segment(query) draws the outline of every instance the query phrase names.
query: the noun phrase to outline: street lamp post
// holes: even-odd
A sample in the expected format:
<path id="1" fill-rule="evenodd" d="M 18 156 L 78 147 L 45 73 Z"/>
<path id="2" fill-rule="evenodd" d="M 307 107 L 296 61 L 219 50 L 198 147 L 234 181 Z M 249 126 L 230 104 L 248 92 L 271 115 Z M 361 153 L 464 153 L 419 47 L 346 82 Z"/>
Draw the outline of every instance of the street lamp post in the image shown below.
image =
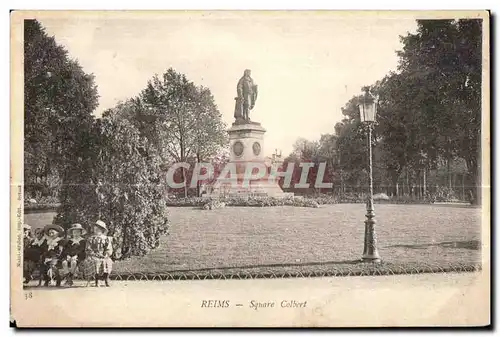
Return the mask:
<path id="1" fill-rule="evenodd" d="M 376 220 L 375 219 L 373 196 L 373 179 L 372 146 L 371 142 L 372 134 L 372 129 L 374 124 L 377 111 L 377 107 L 378 99 L 371 94 L 368 87 L 364 88 L 365 93 L 362 104 L 359 105 L 360 115 L 361 122 L 368 126 L 368 135 L 369 175 L 369 195 L 367 203 L 367 210 L 365 224 L 364 249 L 363 252 L 362 260 L 366 262 L 374 262 L 376 263 L 381 261 L 377 246 L 377 239 L 375 229 Z"/>

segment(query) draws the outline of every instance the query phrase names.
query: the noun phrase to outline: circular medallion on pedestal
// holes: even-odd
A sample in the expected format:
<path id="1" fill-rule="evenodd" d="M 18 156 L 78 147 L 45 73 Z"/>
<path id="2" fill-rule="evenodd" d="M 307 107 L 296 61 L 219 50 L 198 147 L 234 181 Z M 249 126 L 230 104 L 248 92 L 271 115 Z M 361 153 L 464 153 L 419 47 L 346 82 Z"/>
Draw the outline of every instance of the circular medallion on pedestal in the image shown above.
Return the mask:
<path id="1" fill-rule="evenodd" d="M 261 151 L 261 147 L 260 143 L 256 142 L 254 142 L 252 147 L 254 155 L 258 156 L 259 155 Z"/>
<path id="2" fill-rule="evenodd" d="M 244 146 L 242 142 L 240 141 L 236 141 L 233 145 L 233 153 L 238 157 L 240 157 L 242 155 L 244 148 Z"/>

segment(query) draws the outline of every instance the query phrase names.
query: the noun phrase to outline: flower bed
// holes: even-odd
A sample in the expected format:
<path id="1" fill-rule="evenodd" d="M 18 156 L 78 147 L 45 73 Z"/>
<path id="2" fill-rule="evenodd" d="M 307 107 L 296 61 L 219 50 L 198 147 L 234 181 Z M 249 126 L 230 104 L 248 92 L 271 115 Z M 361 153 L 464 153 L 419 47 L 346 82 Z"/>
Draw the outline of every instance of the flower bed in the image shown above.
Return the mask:
<path id="1" fill-rule="evenodd" d="M 283 198 L 271 197 L 222 197 L 214 199 L 210 198 L 194 197 L 189 198 L 171 199 L 167 200 L 167 206 L 174 207 L 198 207 L 202 208 L 207 204 L 214 200 L 224 203 L 226 207 L 236 206 L 241 207 L 261 207 L 284 206 L 307 207 L 318 207 L 321 205 L 325 205 L 347 203 L 366 203 L 366 196 L 356 195 L 345 195 L 341 197 L 332 195 L 320 195 L 316 196 L 292 196 Z M 388 199 L 384 198 L 374 198 L 375 204 L 431 204 L 432 200 L 419 200 L 405 195 L 400 197 L 392 197 Z M 220 207 L 213 207 L 214 209 Z"/>
<path id="2" fill-rule="evenodd" d="M 316 208 L 320 206 L 315 200 L 293 197 L 280 198 L 272 197 L 223 197 L 218 199 L 205 199 L 205 202 L 200 207 L 204 209 L 215 209 L 228 206 L 251 207 L 262 207 L 282 206 L 311 207 Z"/>
<path id="3" fill-rule="evenodd" d="M 210 199 L 198 197 L 190 197 L 190 198 L 168 199 L 167 198 L 166 205 L 169 207 L 201 207 L 205 205 Z"/>

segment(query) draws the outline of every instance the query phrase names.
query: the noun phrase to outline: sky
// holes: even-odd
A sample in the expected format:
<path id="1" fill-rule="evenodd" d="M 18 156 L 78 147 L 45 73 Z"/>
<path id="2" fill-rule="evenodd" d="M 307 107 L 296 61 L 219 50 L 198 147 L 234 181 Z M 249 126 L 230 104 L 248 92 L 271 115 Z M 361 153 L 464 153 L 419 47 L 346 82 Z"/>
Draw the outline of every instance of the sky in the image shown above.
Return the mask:
<path id="1" fill-rule="evenodd" d="M 334 125 L 342 119 L 341 109 L 351 97 L 361 93 L 361 87 L 382 79 L 390 70 L 396 70 L 398 59 L 395 51 L 402 49 L 399 36 L 416 30 L 416 20 L 410 16 L 383 14 L 353 14 L 334 12 L 164 12 L 75 15 L 39 18 L 47 33 L 67 49 L 71 58 L 77 59 L 85 72 L 94 74 L 100 97 L 96 115 L 124 100 L 137 96 L 154 74 L 162 74 L 170 67 L 184 74 L 196 84 L 209 87 L 228 127 L 234 120 L 234 100 L 237 82 L 245 69 L 251 69 L 254 81 L 259 87 L 259 94 L 255 107 L 250 114 L 251 120 L 260 122 L 267 131 L 264 140 L 264 153 L 269 156 L 277 149 L 286 155 L 292 151 L 292 145 L 298 137 L 317 141 L 322 133 L 334 133 Z"/>

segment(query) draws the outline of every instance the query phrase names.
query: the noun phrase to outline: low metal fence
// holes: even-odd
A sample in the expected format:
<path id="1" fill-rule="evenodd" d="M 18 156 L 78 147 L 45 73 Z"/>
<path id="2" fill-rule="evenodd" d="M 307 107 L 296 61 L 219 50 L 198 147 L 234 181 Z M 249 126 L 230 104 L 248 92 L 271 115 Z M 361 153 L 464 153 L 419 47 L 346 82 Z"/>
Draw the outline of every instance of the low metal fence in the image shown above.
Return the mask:
<path id="1" fill-rule="evenodd" d="M 179 270 L 148 272 L 139 272 L 125 269 L 114 271 L 110 274 L 110 279 L 114 281 L 163 281 L 186 280 L 231 280 L 264 279 L 300 278 L 323 277 L 375 276 L 382 276 L 431 273 L 452 273 L 477 272 L 482 270 L 480 263 L 453 263 L 436 265 L 419 263 L 384 263 L 378 264 L 354 262 L 338 265 L 334 264 L 282 265 L 246 267 L 211 268 L 188 270 Z M 92 268 L 83 268 L 74 279 L 86 281 L 87 286 L 93 284 L 95 274 Z M 29 284 L 34 286 L 40 279 L 40 273 L 35 271 Z"/>

